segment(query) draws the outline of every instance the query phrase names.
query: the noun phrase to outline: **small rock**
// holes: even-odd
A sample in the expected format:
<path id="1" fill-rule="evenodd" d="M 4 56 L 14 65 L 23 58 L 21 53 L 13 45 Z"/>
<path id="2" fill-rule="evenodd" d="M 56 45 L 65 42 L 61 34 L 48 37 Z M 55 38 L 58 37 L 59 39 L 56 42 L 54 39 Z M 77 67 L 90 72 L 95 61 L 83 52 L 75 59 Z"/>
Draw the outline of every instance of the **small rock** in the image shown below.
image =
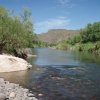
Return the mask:
<path id="1" fill-rule="evenodd" d="M 9 81 L 5 81 L 5 84 L 9 84 Z"/>
<path id="2" fill-rule="evenodd" d="M 39 95 L 38 93 L 38 96 L 42 96 L 44 95 L 40 93 Z"/>
<path id="3" fill-rule="evenodd" d="M 0 100 L 6 100 L 6 95 L 2 93 L 0 93 Z"/>
<path id="4" fill-rule="evenodd" d="M 27 89 L 22 90 L 27 93 L 30 91 Z"/>
<path id="5" fill-rule="evenodd" d="M 9 96 L 9 98 L 15 98 L 16 96 L 15 92 L 11 92 Z"/>
<path id="6" fill-rule="evenodd" d="M 28 97 L 34 97 L 34 94 L 30 93 L 29 92 Z"/>
<path id="7" fill-rule="evenodd" d="M 38 100 L 38 99 L 34 97 L 30 97 L 29 100 Z"/>

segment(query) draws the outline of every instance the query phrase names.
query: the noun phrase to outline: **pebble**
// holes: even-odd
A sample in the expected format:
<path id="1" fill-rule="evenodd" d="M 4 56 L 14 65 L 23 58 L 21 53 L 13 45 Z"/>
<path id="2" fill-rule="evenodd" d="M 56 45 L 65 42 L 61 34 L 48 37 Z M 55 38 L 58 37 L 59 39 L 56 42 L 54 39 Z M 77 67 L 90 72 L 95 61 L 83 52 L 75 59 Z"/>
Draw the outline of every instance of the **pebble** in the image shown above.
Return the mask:
<path id="1" fill-rule="evenodd" d="M 44 95 L 40 93 L 39 95 L 38 93 L 38 96 L 42 96 Z"/>
<path id="2" fill-rule="evenodd" d="M 27 89 L 22 90 L 27 93 L 30 91 Z"/>
<path id="3" fill-rule="evenodd" d="M 13 92 L 11 92 L 9 96 L 9 98 L 15 98 L 16 96 L 17 95 Z"/>
<path id="4" fill-rule="evenodd" d="M 30 93 L 29 92 L 28 97 L 34 97 L 34 94 Z"/>

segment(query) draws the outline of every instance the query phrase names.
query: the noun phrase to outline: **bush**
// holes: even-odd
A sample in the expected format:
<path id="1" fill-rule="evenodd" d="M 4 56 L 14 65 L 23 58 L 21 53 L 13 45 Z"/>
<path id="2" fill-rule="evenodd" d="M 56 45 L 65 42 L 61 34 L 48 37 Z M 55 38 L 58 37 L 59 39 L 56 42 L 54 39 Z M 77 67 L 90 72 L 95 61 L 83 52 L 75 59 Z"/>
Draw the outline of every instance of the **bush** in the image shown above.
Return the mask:
<path id="1" fill-rule="evenodd" d="M 93 42 L 100 41 L 100 22 L 96 22 L 92 24 L 89 24 L 85 27 L 87 28 L 81 29 L 80 33 L 81 39 L 82 44 L 83 43 L 90 42 Z"/>
<path id="2" fill-rule="evenodd" d="M 56 49 L 67 50 L 68 49 L 68 45 L 64 43 L 61 43 L 57 45 L 56 48 Z"/>
<path id="3" fill-rule="evenodd" d="M 13 52 L 14 49 L 18 48 L 31 47 L 33 43 L 33 41 L 32 43 L 34 37 L 33 30 L 33 26 L 30 20 L 29 21 L 30 16 L 28 16 L 28 12 L 24 11 L 26 12 L 23 12 L 24 17 L 26 17 L 26 20 L 23 20 L 22 18 L 15 16 L 16 17 L 11 16 L 5 8 L 1 7 L 0 8 L 0 51 L 1 53 L 3 49 L 4 50 L 8 52 Z M 24 13 L 27 13 L 27 16 L 24 15 Z"/>
<path id="4" fill-rule="evenodd" d="M 67 43 L 71 44 L 72 45 L 77 44 L 75 43 L 79 43 L 81 38 L 80 39 L 80 35 L 76 35 L 78 36 L 74 36 L 73 38 L 69 38 L 67 41 Z"/>

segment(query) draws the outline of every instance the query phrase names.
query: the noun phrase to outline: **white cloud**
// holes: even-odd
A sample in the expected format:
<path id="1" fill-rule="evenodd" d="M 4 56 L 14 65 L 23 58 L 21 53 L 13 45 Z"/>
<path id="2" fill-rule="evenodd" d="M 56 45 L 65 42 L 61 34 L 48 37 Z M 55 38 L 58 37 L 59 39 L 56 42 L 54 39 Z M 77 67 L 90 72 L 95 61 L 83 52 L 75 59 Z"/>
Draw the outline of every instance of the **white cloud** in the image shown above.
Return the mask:
<path id="1" fill-rule="evenodd" d="M 58 28 L 62 29 L 60 28 L 65 28 L 69 25 L 70 21 L 70 20 L 65 17 L 61 16 L 60 17 L 54 18 L 49 19 L 41 22 L 39 22 L 35 24 L 35 28 L 37 32 L 43 32 L 44 31 L 45 32 L 49 30 L 50 29 L 60 29 Z"/>
<path id="2" fill-rule="evenodd" d="M 76 0 L 57 0 L 57 1 L 60 7 L 61 6 L 68 7 L 68 8 L 72 8 L 77 5 L 75 2 Z M 82 2 L 86 1 L 88 0 L 77 0 L 77 1 Z"/>
<path id="3" fill-rule="evenodd" d="M 61 5 L 64 5 L 69 4 L 70 0 L 58 0 Z"/>
<path id="4" fill-rule="evenodd" d="M 59 5 L 58 6 L 66 7 L 68 8 L 72 8 L 77 5 L 74 3 L 73 4 L 73 0 L 57 0 L 57 1 Z"/>

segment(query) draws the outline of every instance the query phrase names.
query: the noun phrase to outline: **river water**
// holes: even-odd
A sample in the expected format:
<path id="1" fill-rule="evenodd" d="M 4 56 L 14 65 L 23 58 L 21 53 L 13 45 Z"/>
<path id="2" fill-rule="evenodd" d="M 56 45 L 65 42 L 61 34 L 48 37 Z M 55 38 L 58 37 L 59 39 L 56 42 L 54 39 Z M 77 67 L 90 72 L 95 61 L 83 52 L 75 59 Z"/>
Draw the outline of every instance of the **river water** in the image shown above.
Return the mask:
<path id="1" fill-rule="evenodd" d="M 35 95 L 39 100 L 100 100 L 100 56 L 98 55 L 84 52 L 80 52 L 68 51 L 58 50 L 47 48 L 38 48 L 34 49 L 31 50 L 33 50 L 33 54 L 35 54 L 38 56 L 28 60 L 33 66 L 31 70 L 16 72 L 8 73 L 4 73 L 0 74 L 0 77 L 3 77 L 11 82 L 17 83 L 23 86 L 24 87 L 29 88 Z"/>

